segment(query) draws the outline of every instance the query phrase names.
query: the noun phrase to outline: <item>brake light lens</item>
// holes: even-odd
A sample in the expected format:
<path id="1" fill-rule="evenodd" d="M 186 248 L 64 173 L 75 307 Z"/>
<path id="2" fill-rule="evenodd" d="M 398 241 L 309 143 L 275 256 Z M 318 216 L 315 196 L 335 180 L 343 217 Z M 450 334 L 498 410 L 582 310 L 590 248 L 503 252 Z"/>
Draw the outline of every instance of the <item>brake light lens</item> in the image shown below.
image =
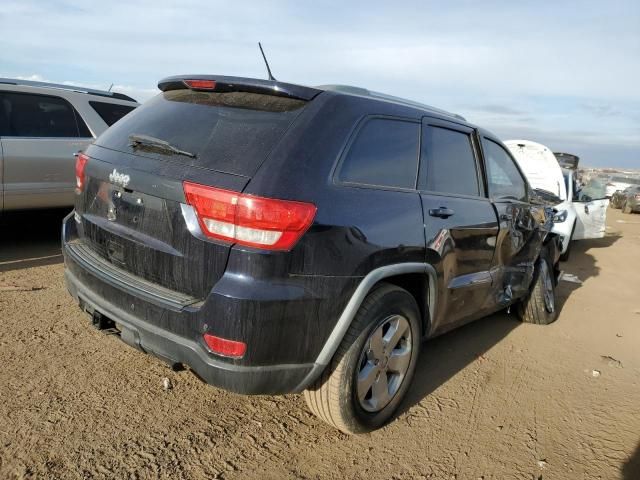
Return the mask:
<path id="1" fill-rule="evenodd" d="M 221 355 L 228 357 L 237 358 L 243 357 L 246 351 L 246 345 L 244 342 L 229 340 L 206 333 L 203 336 L 205 342 L 212 352 Z"/>
<path id="2" fill-rule="evenodd" d="M 78 153 L 76 157 L 75 169 L 76 183 L 76 193 L 81 193 L 84 189 L 86 179 L 85 174 L 85 170 L 89 157 L 83 153 Z"/>
<path id="3" fill-rule="evenodd" d="M 184 190 L 187 201 L 196 211 L 201 228 L 208 237 L 236 243 L 242 245 L 271 250 L 289 250 L 293 247 L 312 224 L 317 210 L 314 204 L 248 195 L 193 183 L 184 182 Z"/>
<path id="4" fill-rule="evenodd" d="M 188 80 L 184 80 L 185 85 L 191 89 L 200 90 L 214 90 L 216 87 L 216 81 L 212 80 L 196 79 L 192 79 Z"/>

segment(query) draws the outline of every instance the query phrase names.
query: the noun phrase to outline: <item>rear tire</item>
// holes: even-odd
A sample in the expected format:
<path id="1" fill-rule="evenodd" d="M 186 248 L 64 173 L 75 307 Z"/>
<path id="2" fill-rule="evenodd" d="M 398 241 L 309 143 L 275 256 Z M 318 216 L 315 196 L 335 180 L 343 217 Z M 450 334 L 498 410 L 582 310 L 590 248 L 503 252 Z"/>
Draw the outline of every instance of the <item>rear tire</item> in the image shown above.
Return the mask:
<path id="1" fill-rule="evenodd" d="M 543 325 L 547 325 L 553 322 L 557 319 L 558 314 L 556 306 L 556 284 L 553 274 L 553 268 L 545 257 L 541 256 L 538 260 L 534 273 L 530 295 L 519 304 L 519 315 L 522 322 Z"/>
<path id="2" fill-rule="evenodd" d="M 419 352 L 421 332 L 419 310 L 414 297 L 405 290 L 389 284 L 380 284 L 365 299 L 353 320 L 332 360 L 318 380 L 303 393 L 310 411 L 327 423 L 347 434 L 370 432 L 382 426 L 390 419 L 409 388 L 415 369 Z"/>

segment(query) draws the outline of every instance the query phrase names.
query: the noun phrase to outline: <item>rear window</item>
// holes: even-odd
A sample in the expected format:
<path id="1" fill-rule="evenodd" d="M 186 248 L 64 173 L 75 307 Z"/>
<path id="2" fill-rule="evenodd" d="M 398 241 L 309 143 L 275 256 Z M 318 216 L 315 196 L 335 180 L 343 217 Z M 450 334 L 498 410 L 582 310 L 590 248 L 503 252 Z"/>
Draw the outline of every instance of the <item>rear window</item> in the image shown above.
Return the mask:
<path id="1" fill-rule="evenodd" d="M 138 155 L 236 174 L 249 176 L 254 173 L 302 110 L 306 101 L 246 92 L 198 92 L 186 89 L 163 92 L 144 104 L 109 128 L 95 143 L 104 147 Z M 197 158 L 146 149 L 132 149 L 129 138 L 132 134 L 152 137 L 167 142 L 177 149 L 194 154 Z"/>
<path id="2" fill-rule="evenodd" d="M 423 129 L 423 133 L 421 151 L 421 165 L 419 179 L 419 187 L 424 190 L 460 195 L 478 196 L 480 194 L 475 157 L 469 133 L 429 125 Z"/>
<path id="3" fill-rule="evenodd" d="M 348 152 L 342 164 L 338 177 L 339 181 L 358 184 L 404 188 L 415 188 L 418 163 L 418 149 L 420 124 L 406 121 L 379 118 L 369 119 L 359 131 Z"/>
<path id="4" fill-rule="evenodd" d="M 127 114 L 136 108 L 135 106 L 124 105 L 102 102 L 90 101 L 89 104 L 109 127 L 111 126 Z"/>

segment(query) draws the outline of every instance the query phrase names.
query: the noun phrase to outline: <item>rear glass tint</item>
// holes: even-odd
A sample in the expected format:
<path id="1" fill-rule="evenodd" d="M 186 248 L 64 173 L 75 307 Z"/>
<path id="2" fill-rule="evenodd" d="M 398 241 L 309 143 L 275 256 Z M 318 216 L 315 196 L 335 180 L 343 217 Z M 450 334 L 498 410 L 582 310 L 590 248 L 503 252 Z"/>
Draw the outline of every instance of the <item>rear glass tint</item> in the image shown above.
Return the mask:
<path id="1" fill-rule="evenodd" d="M 375 118 L 368 121 L 359 131 L 344 160 L 337 178 L 343 182 L 379 186 L 406 188 L 410 189 L 415 188 L 418 162 L 419 124 L 405 121 L 379 118 Z"/>
<path id="2" fill-rule="evenodd" d="M 425 190 L 460 195 L 479 196 L 479 188 L 475 157 L 469 133 L 429 125 L 423 129 L 423 133 L 421 149 L 421 164 L 419 178 L 419 187 Z"/>
<path id="3" fill-rule="evenodd" d="M 90 105 L 108 126 L 112 125 L 134 109 L 134 106 L 124 105 L 103 102 L 89 101 Z"/>
<path id="4" fill-rule="evenodd" d="M 108 148 L 165 161 L 177 162 L 235 174 L 251 176 L 261 164 L 303 108 L 305 101 L 267 95 L 243 92 L 228 92 L 224 93 L 200 92 L 184 89 L 163 92 L 136 109 L 100 136 L 96 144 Z M 195 154 L 196 158 L 148 149 L 132 149 L 129 138 L 132 134 L 152 137 L 167 142 L 177 149 Z"/>
<path id="5" fill-rule="evenodd" d="M 67 100 L 59 97 L 45 95 L 5 92 L 0 95 L 0 136 L 30 137 L 43 138 L 74 138 L 85 136 L 86 126 L 75 110 Z M 79 131 L 78 121 L 82 123 L 83 129 Z"/>

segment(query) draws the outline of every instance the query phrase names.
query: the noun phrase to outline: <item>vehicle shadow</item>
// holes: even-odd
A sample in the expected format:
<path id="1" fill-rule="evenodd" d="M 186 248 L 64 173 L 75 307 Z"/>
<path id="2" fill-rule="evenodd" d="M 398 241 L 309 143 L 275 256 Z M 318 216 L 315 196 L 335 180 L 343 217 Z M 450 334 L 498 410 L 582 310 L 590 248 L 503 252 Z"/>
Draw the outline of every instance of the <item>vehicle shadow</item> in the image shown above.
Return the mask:
<path id="1" fill-rule="evenodd" d="M 518 327 L 520 323 L 515 313 L 501 312 L 471 323 L 424 343 L 418 361 L 412 384 L 407 393 L 396 414 L 396 418 L 417 404 L 460 371 L 501 341 L 513 330 Z"/>
<path id="2" fill-rule="evenodd" d="M 50 265 L 62 262 L 60 234 L 63 218 L 69 213 L 70 208 L 50 210 L 13 212 L 2 214 L 0 220 L 0 272 L 4 272 L 39 266 Z"/>
<path id="3" fill-rule="evenodd" d="M 636 480 L 640 478 L 640 442 L 634 452 L 625 463 L 621 466 L 622 480 Z"/>
<path id="4" fill-rule="evenodd" d="M 521 324 L 514 307 L 509 314 L 503 311 L 471 323 L 424 343 L 417 365 L 413 382 L 397 412 L 394 419 L 417 404 L 443 384 L 504 339 L 507 335 Z M 556 290 L 559 313 L 558 321 L 562 322 L 562 308 L 573 291 L 581 287 L 587 279 L 598 275 L 600 270 L 593 255 L 588 252 L 593 248 L 602 248 L 610 246 L 619 239 L 621 235 L 609 235 L 601 239 L 580 241 L 575 243 L 569 261 L 560 265 L 561 269 L 577 276 L 582 283 L 573 283 L 566 281 L 560 281 Z"/>
<path id="5" fill-rule="evenodd" d="M 584 282 L 588 279 L 599 275 L 600 269 L 597 265 L 593 255 L 589 254 L 589 250 L 596 248 L 608 248 L 621 238 L 621 234 L 613 233 L 599 239 L 580 240 L 573 243 L 571 254 L 569 261 L 560 263 L 560 269 L 567 273 L 575 276 L 580 281 L 576 284 L 568 279 L 560 281 L 557 288 L 557 300 L 558 306 L 561 312 L 564 305 L 573 292 L 581 287 Z"/>

